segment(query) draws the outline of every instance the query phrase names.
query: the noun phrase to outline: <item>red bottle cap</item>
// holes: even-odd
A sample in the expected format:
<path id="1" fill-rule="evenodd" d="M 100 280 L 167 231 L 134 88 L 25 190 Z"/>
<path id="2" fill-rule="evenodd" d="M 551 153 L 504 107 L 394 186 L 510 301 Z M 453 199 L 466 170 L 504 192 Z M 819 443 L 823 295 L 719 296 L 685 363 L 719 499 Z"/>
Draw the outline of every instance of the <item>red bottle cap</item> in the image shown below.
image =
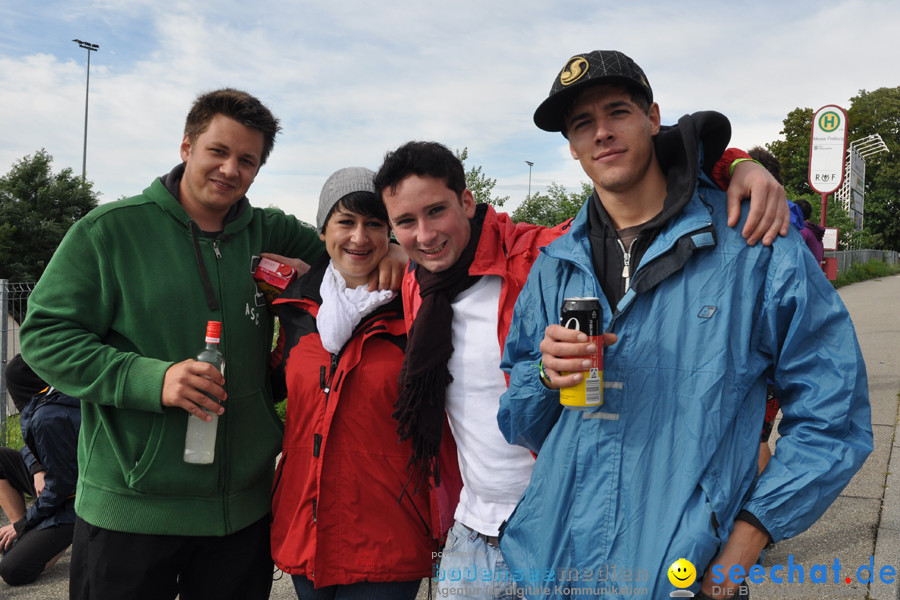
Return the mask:
<path id="1" fill-rule="evenodd" d="M 206 343 L 219 343 L 220 339 L 221 331 L 221 322 L 215 321 L 208 321 L 206 333 Z"/>

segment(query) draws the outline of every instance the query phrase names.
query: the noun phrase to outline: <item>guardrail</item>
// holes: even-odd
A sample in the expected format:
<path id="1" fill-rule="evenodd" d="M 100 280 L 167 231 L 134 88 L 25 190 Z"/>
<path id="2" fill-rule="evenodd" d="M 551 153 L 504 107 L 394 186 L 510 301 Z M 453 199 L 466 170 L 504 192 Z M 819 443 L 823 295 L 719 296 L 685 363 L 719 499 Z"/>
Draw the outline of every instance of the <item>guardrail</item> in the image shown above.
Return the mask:
<path id="1" fill-rule="evenodd" d="M 833 257 L 837 259 L 837 273 L 839 274 L 847 270 L 852 264 L 861 263 L 866 263 L 872 260 L 878 260 L 892 265 L 900 263 L 900 253 L 894 251 L 872 250 L 851 250 L 847 251 L 825 252 L 825 257 Z"/>

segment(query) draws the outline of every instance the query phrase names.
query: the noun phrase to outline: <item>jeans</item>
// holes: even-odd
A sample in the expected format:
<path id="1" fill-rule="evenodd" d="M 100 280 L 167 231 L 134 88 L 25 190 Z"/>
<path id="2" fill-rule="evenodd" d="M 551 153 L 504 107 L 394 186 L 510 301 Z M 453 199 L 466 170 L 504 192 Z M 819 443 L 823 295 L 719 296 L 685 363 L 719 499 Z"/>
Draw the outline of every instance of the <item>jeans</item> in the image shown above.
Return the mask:
<path id="1" fill-rule="evenodd" d="M 450 530 L 441 557 L 440 565 L 434 577 L 437 581 L 438 597 L 459 600 L 484 600 L 488 599 L 505 600 L 517 598 L 515 583 L 498 547 L 489 544 L 466 526 L 457 521 Z"/>

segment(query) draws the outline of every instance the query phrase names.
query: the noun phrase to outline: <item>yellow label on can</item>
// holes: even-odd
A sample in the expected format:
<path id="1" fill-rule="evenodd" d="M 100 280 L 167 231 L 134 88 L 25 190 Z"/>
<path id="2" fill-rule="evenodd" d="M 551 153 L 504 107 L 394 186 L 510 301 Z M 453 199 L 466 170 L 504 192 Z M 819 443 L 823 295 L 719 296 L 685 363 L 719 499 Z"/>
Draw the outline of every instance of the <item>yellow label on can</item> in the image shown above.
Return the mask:
<path id="1" fill-rule="evenodd" d="M 577 385 L 560 389 L 560 401 L 562 405 L 574 409 L 587 409 L 601 406 L 603 402 L 603 336 L 601 332 L 601 307 L 598 297 L 572 297 L 564 299 L 560 312 L 560 324 L 569 329 L 580 331 L 588 336 L 588 340 L 598 348 L 593 354 L 581 357 L 590 361 L 580 363 L 590 368 L 581 371 L 582 379 Z"/>
<path id="2" fill-rule="evenodd" d="M 602 406 L 603 400 L 603 371 L 599 368 L 593 368 L 588 371 L 582 372 L 584 378 L 575 386 L 560 389 L 560 400 L 561 404 L 569 408 L 576 409 L 584 409 Z M 563 373 L 564 376 L 570 373 Z"/>

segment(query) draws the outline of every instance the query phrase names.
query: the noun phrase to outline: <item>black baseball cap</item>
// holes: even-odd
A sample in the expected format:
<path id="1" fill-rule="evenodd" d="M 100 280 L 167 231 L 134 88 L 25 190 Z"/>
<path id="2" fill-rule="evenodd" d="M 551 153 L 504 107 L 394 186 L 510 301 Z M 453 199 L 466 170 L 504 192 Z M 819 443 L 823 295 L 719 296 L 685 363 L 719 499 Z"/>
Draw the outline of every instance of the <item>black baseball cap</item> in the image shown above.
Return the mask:
<path id="1" fill-rule="evenodd" d="M 611 50 L 597 50 L 574 56 L 568 60 L 554 81 L 548 96 L 535 111 L 534 122 L 541 129 L 552 132 L 562 132 L 565 128 L 564 120 L 565 112 L 578 93 L 590 86 L 602 83 L 622 83 L 637 89 L 645 95 L 649 103 L 653 102 L 652 90 L 644 72 L 633 60 L 622 52 Z"/>
<path id="2" fill-rule="evenodd" d="M 5 374 L 6 378 L 7 389 L 17 409 L 20 413 L 31 399 L 35 395 L 47 388 L 47 384 L 38 376 L 24 360 L 20 354 L 16 354 L 8 363 Z"/>

